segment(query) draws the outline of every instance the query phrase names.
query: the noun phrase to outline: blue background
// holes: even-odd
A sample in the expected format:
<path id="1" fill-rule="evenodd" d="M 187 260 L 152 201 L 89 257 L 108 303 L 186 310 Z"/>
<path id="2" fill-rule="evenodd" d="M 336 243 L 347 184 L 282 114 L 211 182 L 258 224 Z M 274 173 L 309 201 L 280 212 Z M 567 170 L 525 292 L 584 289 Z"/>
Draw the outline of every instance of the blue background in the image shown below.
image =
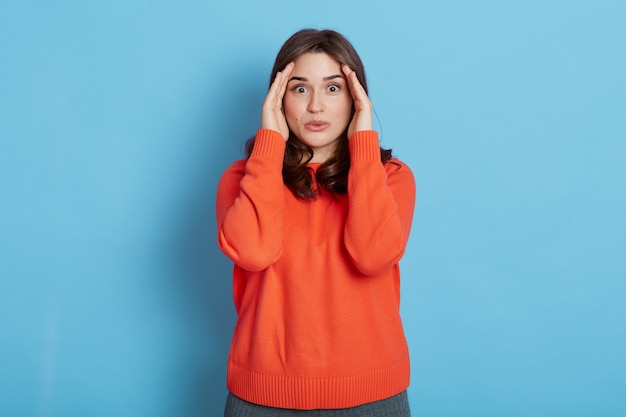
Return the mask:
<path id="1" fill-rule="evenodd" d="M 235 314 L 231 300 L 230 263 L 215 247 L 214 194 L 221 171 L 242 155 L 243 143 L 259 126 L 260 110 L 273 60 L 282 42 L 300 27 L 334 28 L 349 36 L 365 61 L 383 143 L 415 170 L 418 196 L 412 237 L 403 262 L 403 315 L 412 357 L 411 405 L 415 416 L 624 416 L 626 384 L 626 2 L 599 0 L 441 0 L 390 2 L 325 1 L 117 1 L 3 1 L 0 7 L 0 416 L 219 416 L 225 399 L 225 362 Z"/>

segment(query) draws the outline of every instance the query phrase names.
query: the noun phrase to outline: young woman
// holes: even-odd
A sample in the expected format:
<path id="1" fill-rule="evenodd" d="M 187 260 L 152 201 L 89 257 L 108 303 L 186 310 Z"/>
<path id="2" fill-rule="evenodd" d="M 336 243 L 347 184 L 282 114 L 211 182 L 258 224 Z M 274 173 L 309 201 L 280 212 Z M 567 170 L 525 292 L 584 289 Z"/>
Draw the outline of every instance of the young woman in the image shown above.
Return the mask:
<path id="1" fill-rule="evenodd" d="M 377 133 L 372 130 L 372 105 L 368 97 L 363 63 L 351 44 L 339 33 L 328 30 L 301 30 L 288 39 L 279 52 L 273 68 L 269 91 L 263 103 L 261 128 L 247 146 L 248 158 L 234 163 L 224 172 L 217 190 L 218 243 L 222 251 L 234 262 L 233 282 L 234 300 L 238 317 L 229 355 L 227 385 L 230 392 L 224 416 L 386 416 L 401 417 L 410 415 L 406 393 L 409 382 L 409 355 L 399 313 L 400 291 L 399 263 L 409 236 L 415 200 L 415 183 L 410 168 L 379 146 Z"/>

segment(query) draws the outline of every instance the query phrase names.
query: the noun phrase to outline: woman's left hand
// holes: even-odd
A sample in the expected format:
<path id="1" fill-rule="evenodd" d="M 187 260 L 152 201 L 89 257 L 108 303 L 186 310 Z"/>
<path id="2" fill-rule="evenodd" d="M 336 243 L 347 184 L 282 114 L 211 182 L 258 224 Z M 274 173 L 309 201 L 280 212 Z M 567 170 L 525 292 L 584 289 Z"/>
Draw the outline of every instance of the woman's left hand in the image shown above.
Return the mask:
<path id="1" fill-rule="evenodd" d="M 355 113 L 348 127 L 348 138 L 351 138 L 356 131 L 373 130 L 372 115 L 372 104 L 366 92 L 358 79 L 356 72 L 351 69 L 348 65 L 344 64 L 342 68 L 347 80 L 354 103 Z"/>

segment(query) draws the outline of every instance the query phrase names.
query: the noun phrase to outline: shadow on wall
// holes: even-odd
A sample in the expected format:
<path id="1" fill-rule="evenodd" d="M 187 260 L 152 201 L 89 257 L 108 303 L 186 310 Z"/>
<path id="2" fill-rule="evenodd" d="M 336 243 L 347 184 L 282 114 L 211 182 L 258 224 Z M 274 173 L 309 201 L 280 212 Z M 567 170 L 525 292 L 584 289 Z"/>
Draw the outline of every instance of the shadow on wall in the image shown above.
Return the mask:
<path id="1" fill-rule="evenodd" d="M 183 285 L 183 302 L 192 304 L 194 313 L 192 330 L 195 334 L 191 339 L 199 343 L 197 348 L 192 349 L 194 360 L 183 360 L 188 376 L 185 382 L 189 383 L 187 400 L 190 410 L 184 415 L 193 416 L 216 416 L 222 414 L 227 393 L 226 386 L 226 366 L 228 351 L 236 318 L 232 297 L 232 262 L 218 249 L 215 213 L 215 193 L 220 176 L 231 163 L 244 157 L 244 144 L 259 127 L 261 107 L 265 92 L 265 74 L 248 61 L 243 65 L 236 65 L 228 68 L 228 72 L 211 77 L 221 82 L 220 86 L 207 88 L 206 97 L 209 105 L 199 109 L 198 135 L 203 155 L 196 155 L 200 160 L 200 178 L 193 178 L 195 188 L 190 192 L 191 198 L 186 204 L 184 211 L 182 245 L 180 259 L 185 279 L 176 285 Z M 223 85 L 231 86 L 226 90 Z"/>

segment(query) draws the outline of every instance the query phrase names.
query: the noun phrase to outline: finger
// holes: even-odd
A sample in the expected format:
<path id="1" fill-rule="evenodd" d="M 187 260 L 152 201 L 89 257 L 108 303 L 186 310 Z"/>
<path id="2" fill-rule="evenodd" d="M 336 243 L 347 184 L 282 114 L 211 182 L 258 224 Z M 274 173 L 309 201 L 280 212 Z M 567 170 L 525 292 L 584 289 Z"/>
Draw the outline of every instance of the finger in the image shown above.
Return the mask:
<path id="1" fill-rule="evenodd" d="M 292 67 L 290 62 L 282 71 L 277 72 L 275 77 L 268 91 L 267 97 L 272 100 L 272 103 L 274 106 L 278 103 L 274 102 L 276 101 L 280 102 L 284 93 L 288 79 L 288 77 L 292 71 Z"/>
<path id="2" fill-rule="evenodd" d="M 268 91 L 268 96 L 275 96 L 279 88 L 279 86 L 283 77 L 282 71 L 278 71 L 280 72 L 277 72 L 272 83 L 271 83 L 270 87 Z"/>
<path id="3" fill-rule="evenodd" d="M 348 133 L 350 138 L 355 131 L 372 130 L 372 121 L 371 112 L 372 106 L 366 91 L 358 79 L 356 72 L 347 65 L 343 64 L 342 69 L 347 79 L 351 94 L 354 101 L 354 106 L 356 111 L 352 120 L 349 126 Z"/>
<path id="4" fill-rule="evenodd" d="M 358 79 L 356 72 L 349 67 L 349 66 L 345 64 L 341 67 L 348 81 L 348 83 L 352 96 L 355 101 L 360 100 L 367 97 L 367 94 Z"/>
<path id="5" fill-rule="evenodd" d="M 354 101 L 356 99 L 354 90 L 353 86 L 353 82 L 351 76 L 351 74 L 354 72 L 348 65 L 344 64 L 341 67 L 341 68 L 346 78 L 347 83 L 351 94 Z"/>
<path id="6" fill-rule="evenodd" d="M 278 87 L 277 94 L 277 100 L 282 104 L 282 100 L 286 92 L 287 86 L 292 72 L 294 67 L 294 63 L 292 62 L 285 67 L 281 73 L 281 79 Z"/>
<path id="7" fill-rule="evenodd" d="M 292 63 L 290 63 L 281 71 L 277 72 L 275 79 L 270 88 L 270 93 L 279 98 L 284 92 L 286 88 L 287 83 L 293 67 Z"/>

